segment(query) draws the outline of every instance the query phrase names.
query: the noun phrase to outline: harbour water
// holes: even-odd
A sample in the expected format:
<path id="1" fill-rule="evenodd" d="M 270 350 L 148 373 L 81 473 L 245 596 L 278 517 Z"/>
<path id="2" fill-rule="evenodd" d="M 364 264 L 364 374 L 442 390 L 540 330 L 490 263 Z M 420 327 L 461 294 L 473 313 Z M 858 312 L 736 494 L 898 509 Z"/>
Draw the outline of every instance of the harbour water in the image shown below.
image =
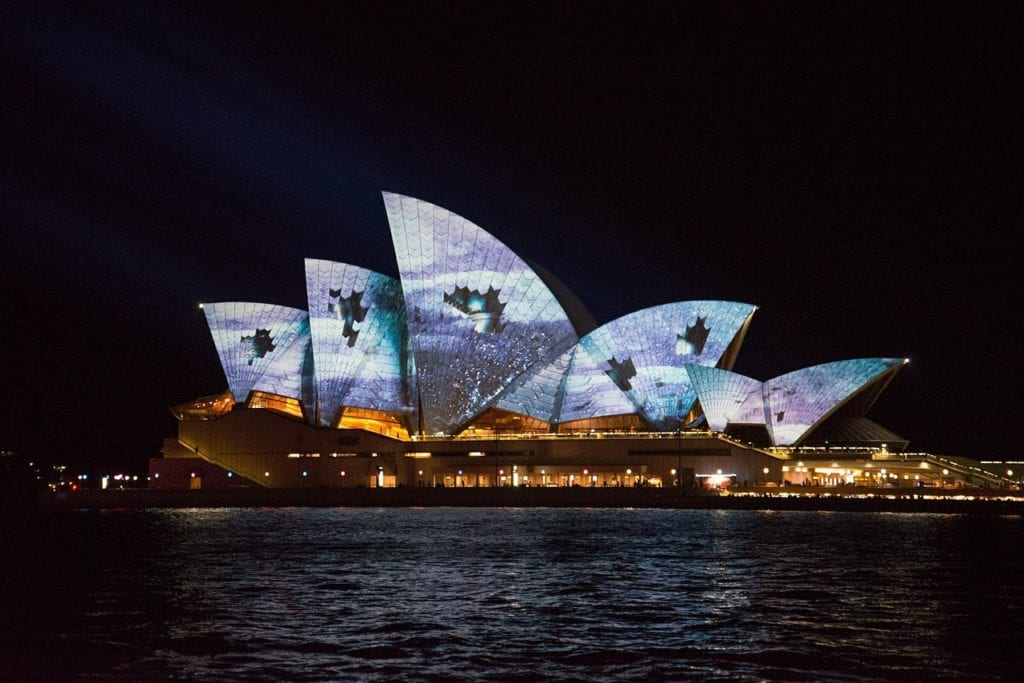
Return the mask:
<path id="1" fill-rule="evenodd" d="M 1024 520 L 1017 516 L 715 510 L 426 508 L 348 509 L 326 508 L 234 509 L 46 512 L 2 520 L 3 599 L 0 665 L 5 680 L 485 680 L 1018 680 L 1024 677 Z"/>

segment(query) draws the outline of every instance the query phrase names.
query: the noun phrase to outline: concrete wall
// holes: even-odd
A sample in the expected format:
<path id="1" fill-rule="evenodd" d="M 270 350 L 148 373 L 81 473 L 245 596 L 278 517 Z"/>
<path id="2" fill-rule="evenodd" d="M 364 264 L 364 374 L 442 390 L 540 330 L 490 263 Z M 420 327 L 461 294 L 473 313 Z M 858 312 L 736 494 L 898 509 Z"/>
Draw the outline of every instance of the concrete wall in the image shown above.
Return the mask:
<path id="1" fill-rule="evenodd" d="M 371 432 L 317 428 L 267 410 L 237 409 L 218 419 L 206 421 L 183 421 L 179 423 L 179 441 L 196 454 L 230 471 L 240 474 L 262 486 L 352 486 L 369 484 L 371 474 L 377 474 L 377 465 L 370 462 L 389 463 L 390 476 L 394 476 L 396 453 L 405 451 L 405 444 Z"/>
<path id="2" fill-rule="evenodd" d="M 764 483 L 763 468 L 769 467 L 768 481 L 780 481 L 782 462 L 762 452 L 711 435 L 653 436 L 648 434 L 506 439 L 457 439 L 404 442 L 365 431 L 317 428 L 266 410 L 237 409 L 216 420 L 179 422 L 179 441 L 186 451 L 266 487 L 434 486 L 443 483 L 459 486 L 510 484 L 517 474 L 521 484 L 627 486 L 654 480 L 665 486 L 692 485 L 697 475 L 732 475 L 735 485 Z M 430 457 L 412 457 L 429 452 Z"/>
<path id="3" fill-rule="evenodd" d="M 150 458 L 148 487 L 154 489 L 201 489 L 205 488 L 220 489 L 238 486 L 253 485 L 242 477 L 229 472 L 223 468 L 199 457 L 183 458 Z"/>

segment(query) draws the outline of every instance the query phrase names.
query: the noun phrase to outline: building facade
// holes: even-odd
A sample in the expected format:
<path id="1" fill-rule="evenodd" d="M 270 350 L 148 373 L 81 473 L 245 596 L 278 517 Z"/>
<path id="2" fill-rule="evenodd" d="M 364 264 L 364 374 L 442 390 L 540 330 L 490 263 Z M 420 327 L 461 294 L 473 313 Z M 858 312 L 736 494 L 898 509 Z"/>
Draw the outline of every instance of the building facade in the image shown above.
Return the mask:
<path id="1" fill-rule="evenodd" d="M 905 447 L 907 442 L 864 417 L 904 361 L 898 358 L 861 358 L 813 366 L 762 382 L 731 372 L 757 307 L 747 303 L 709 300 L 673 302 L 641 310 L 599 325 L 579 299 L 547 271 L 517 255 L 487 231 L 448 210 L 411 197 L 383 193 L 400 278 L 390 277 L 355 265 L 319 259 L 305 260 L 307 309 L 248 302 L 203 304 L 214 346 L 225 373 L 226 391 L 174 407 L 180 435 L 165 451 L 165 459 L 199 457 L 251 485 L 270 486 L 619 486 L 710 485 L 783 479 L 782 449 L 823 441 L 869 448 L 885 442 L 890 450 Z"/>

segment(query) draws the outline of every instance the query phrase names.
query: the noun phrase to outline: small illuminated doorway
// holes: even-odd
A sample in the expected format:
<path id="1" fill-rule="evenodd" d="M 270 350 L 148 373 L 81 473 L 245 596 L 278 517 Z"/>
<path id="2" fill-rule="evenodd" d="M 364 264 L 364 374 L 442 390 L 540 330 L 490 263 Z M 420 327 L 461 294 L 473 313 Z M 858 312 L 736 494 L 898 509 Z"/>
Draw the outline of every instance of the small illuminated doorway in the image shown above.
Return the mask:
<path id="1" fill-rule="evenodd" d="M 386 474 L 384 466 L 378 466 L 375 473 L 370 475 L 370 486 L 378 488 L 390 488 L 396 486 L 396 476 L 393 474 Z"/>

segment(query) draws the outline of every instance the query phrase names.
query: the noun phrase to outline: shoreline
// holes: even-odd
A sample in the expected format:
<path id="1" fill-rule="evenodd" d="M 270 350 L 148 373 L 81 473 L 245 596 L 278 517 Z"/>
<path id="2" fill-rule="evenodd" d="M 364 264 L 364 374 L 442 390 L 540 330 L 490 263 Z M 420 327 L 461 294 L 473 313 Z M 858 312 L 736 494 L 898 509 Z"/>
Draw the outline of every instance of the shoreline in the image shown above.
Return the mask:
<path id="1" fill-rule="evenodd" d="M 277 489 L 249 488 L 195 490 L 159 489 L 90 490 L 39 494 L 37 509 L 78 510 L 129 510 L 153 508 L 338 507 L 400 507 L 627 508 L 736 510 L 902 512 L 925 512 L 947 514 L 1024 515 L 1024 492 L 1003 490 L 866 489 L 862 490 L 754 488 L 750 487 L 723 495 L 712 492 L 658 488 L 320 488 Z"/>

